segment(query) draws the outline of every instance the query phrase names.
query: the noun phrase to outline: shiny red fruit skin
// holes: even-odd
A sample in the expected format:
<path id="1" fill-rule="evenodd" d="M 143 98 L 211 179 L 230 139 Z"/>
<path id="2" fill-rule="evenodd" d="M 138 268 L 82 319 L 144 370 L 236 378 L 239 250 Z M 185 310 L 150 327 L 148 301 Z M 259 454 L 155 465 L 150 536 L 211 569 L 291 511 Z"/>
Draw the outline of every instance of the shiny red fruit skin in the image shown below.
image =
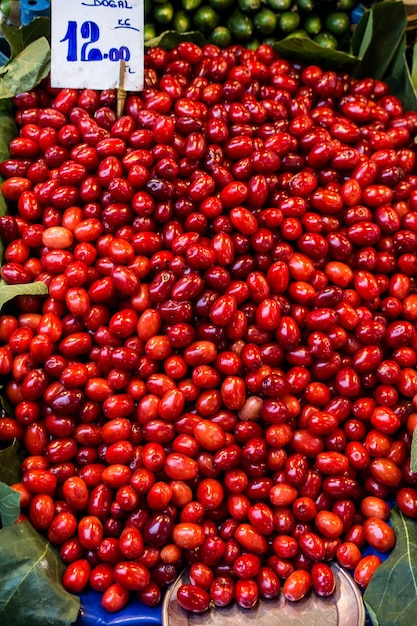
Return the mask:
<path id="1" fill-rule="evenodd" d="M 45 83 L 13 98 L 18 135 L 10 141 L 10 157 L 0 164 L 1 190 L 11 211 L 0 218 L 0 237 L 4 244 L 3 280 L 10 285 L 44 284 L 47 294 L 17 296 L 0 318 L 0 372 L 12 414 L 0 418 L 0 440 L 8 446 L 17 438 L 28 452 L 20 466 L 21 480 L 13 485 L 25 516 L 59 551 L 66 568 L 62 582 L 71 593 L 82 593 L 89 585 L 100 593 L 103 609 L 118 613 L 134 595 L 147 606 L 156 606 L 183 566 L 189 566 L 190 582 L 179 587 L 178 603 L 194 614 L 233 603 L 246 610 L 281 593 L 291 603 L 313 592 L 327 598 L 334 591 L 333 559 L 351 571 L 360 587 L 366 587 L 381 559 L 365 550 L 389 553 L 397 540 L 389 520 L 392 499 L 404 515 L 417 519 L 417 479 L 410 465 L 410 445 L 417 422 L 417 298 L 413 281 L 417 271 L 416 113 L 407 111 L 381 80 L 362 79 L 281 58 L 268 44 L 252 50 L 239 45 L 226 48 L 181 41 L 172 51 L 152 46 L 145 55 L 145 89 L 126 98 L 124 113 L 118 117 L 116 90 L 52 89 Z"/>
<path id="2" fill-rule="evenodd" d="M 179 605 L 184 609 L 193 613 L 201 613 L 207 610 L 209 606 L 210 598 L 209 594 L 203 589 L 197 586 L 189 584 L 183 584 L 178 588 L 176 597 Z"/>
<path id="3" fill-rule="evenodd" d="M 141 564 L 130 561 L 121 561 L 116 564 L 113 571 L 113 575 L 115 582 L 121 585 L 128 590 L 135 590 L 135 591 L 144 589 L 150 583 L 150 574 L 147 568 Z"/>
<path id="4" fill-rule="evenodd" d="M 314 563 L 311 570 L 311 575 L 312 585 L 315 591 L 318 595 L 326 597 L 332 594 L 335 588 L 335 578 L 331 568 L 328 564 L 324 563 Z"/>
<path id="5" fill-rule="evenodd" d="M 354 579 L 357 584 L 361 587 L 365 589 L 368 585 L 375 571 L 381 563 L 381 559 L 376 555 L 368 555 L 363 557 L 357 564 L 354 570 Z"/>
<path id="6" fill-rule="evenodd" d="M 63 575 L 62 582 L 66 590 L 72 593 L 79 593 L 85 589 L 90 579 L 91 567 L 86 559 L 80 559 L 68 565 Z"/>
<path id="7" fill-rule="evenodd" d="M 311 587 L 312 583 L 311 576 L 309 572 L 305 570 L 294 570 L 285 580 L 282 589 L 282 591 L 286 599 L 290 601 L 299 601 L 307 594 Z"/>
<path id="8" fill-rule="evenodd" d="M 119 583 L 112 583 L 103 593 L 101 600 L 101 606 L 107 611 L 111 613 L 116 613 L 123 609 L 127 603 L 129 599 L 129 592 L 124 586 Z"/>

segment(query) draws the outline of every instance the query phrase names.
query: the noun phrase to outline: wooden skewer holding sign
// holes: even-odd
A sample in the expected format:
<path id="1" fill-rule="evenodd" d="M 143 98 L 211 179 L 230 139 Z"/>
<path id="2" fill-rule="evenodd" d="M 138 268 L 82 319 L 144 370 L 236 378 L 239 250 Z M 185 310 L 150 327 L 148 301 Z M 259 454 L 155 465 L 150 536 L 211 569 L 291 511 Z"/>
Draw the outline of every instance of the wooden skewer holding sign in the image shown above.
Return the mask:
<path id="1" fill-rule="evenodd" d="M 125 61 L 121 59 L 120 63 L 119 76 L 119 83 L 117 91 L 117 117 L 119 118 L 123 115 L 125 102 L 126 98 L 126 90 L 124 89 L 125 79 Z"/>

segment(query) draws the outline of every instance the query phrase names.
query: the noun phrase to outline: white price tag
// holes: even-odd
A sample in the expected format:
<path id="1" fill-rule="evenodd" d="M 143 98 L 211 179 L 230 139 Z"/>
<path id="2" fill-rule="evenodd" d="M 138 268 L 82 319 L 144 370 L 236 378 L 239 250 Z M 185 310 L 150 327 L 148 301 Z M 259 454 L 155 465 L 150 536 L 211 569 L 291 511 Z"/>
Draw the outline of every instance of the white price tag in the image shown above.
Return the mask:
<path id="1" fill-rule="evenodd" d="M 139 91 L 143 89 L 144 60 L 144 40 L 143 36 L 144 18 L 143 0 L 52 0 L 51 5 L 51 86 L 61 88 L 77 88 L 108 89 L 120 87 L 127 91 Z"/>

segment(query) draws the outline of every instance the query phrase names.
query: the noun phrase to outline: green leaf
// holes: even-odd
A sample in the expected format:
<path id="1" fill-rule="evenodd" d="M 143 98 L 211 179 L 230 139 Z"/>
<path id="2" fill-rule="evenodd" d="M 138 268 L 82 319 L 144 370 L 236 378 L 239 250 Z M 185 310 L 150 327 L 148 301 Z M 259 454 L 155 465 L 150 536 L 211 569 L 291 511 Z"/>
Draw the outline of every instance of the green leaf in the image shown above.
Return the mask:
<path id="1" fill-rule="evenodd" d="M 372 34 L 372 27 L 373 15 L 370 10 L 365 11 L 354 30 L 351 41 L 351 47 L 352 53 L 360 59 L 362 58 L 371 40 Z"/>
<path id="2" fill-rule="evenodd" d="M 16 441 L 11 445 L 1 450 L 0 451 L 0 481 L 8 485 L 10 485 L 20 480 L 20 470 L 22 446 Z"/>
<path id="3" fill-rule="evenodd" d="M 386 73 L 394 58 L 405 32 L 407 21 L 405 9 L 402 1 L 398 0 L 384 0 L 373 5 L 370 10 L 371 14 L 368 20 L 364 34 L 367 40 L 360 49 L 363 53 L 360 64 L 355 72 L 357 78 L 371 77 L 375 79 L 383 80 Z M 372 27 L 372 34 L 367 30 Z M 366 46 L 366 50 L 362 50 Z"/>
<path id="4" fill-rule="evenodd" d="M 48 288 L 43 282 L 39 281 L 28 283 L 12 285 L 7 285 L 4 281 L 0 280 L 0 311 L 5 303 L 17 296 L 22 295 L 46 295 L 48 292 Z"/>
<path id="5" fill-rule="evenodd" d="M 417 45 L 416 43 L 413 47 L 412 61 L 411 64 L 411 78 L 414 88 L 417 89 Z"/>
<path id="6" fill-rule="evenodd" d="M 406 58 L 406 39 L 404 35 L 400 44 L 397 48 L 393 61 L 384 79 L 391 89 L 391 92 L 397 96 L 401 101 L 405 111 L 415 111 L 417 108 L 417 94 L 413 84 Z"/>
<path id="7" fill-rule="evenodd" d="M 170 50 L 178 45 L 182 41 L 189 41 L 200 46 L 206 45 L 207 41 L 203 34 L 199 31 L 192 31 L 180 33 L 174 30 L 168 30 L 160 35 L 144 42 L 145 48 L 158 47 L 166 50 Z"/>
<path id="8" fill-rule="evenodd" d="M 20 494 L 4 483 L 0 482 L 0 517 L 1 525 L 3 528 L 14 525 L 20 515 Z"/>
<path id="9" fill-rule="evenodd" d="M 12 406 L 9 401 L 5 396 L 3 393 L 2 395 L 0 395 L 0 415 L 3 416 L 7 415 L 10 416 L 14 416 L 14 414 Z M 1 394 L 4 388 L 4 385 L 0 385 L 0 394 Z"/>
<path id="10" fill-rule="evenodd" d="M 1 525 L 4 527 L 12 525 L 17 521 L 20 513 L 20 496 L 16 491 L 10 488 L 10 485 L 20 480 L 21 450 L 21 446 L 16 440 L 12 445 L 0 450 L 0 515 Z"/>
<path id="11" fill-rule="evenodd" d="M 410 461 L 410 467 L 412 472 L 417 472 L 417 428 L 413 433 L 411 446 Z"/>
<path id="12" fill-rule="evenodd" d="M 50 39 L 50 19 L 46 17 L 40 17 L 35 19 L 27 25 L 16 28 L 4 22 L 1 27 L 3 36 L 6 39 L 10 46 L 11 58 L 16 56 L 32 43 L 42 38 Z"/>
<path id="13" fill-rule="evenodd" d="M 5 111 L 13 113 L 15 108 L 12 100 L 10 99 L 2 99 L 4 100 L 0 100 L 0 111 Z"/>
<path id="14" fill-rule="evenodd" d="M 4 109 L 5 110 L 0 110 L 0 162 L 10 157 L 9 148 L 10 141 L 18 134 L 13 111 Z M 0 216 L 5 215 L 8 210 L 7 204 L 3 196 L 0 191 Z M 2 259 L 4 247 L 2 242 L 0 240 L 0 259 Z M 8 104 L 12 101 L 4 99 L 6 100 L 0 100 L 0 107 L 2 103 Z M 0 176 L 0 184 L 2 180 Z"/>
<path id="15" fill-rule="evenodd" d="M 44 626 L 48 624 L 55 626 L 70 626 L 77 618 L 80 606 L 79 598 L 68 593 L 62 586 L 61 579 L 65 567 L 54 549 L 28 522 L 22 522 L 2 529 L 0 533 L 1 556 L 0 563 L 0 623 L 16 626 Z"/>
<path id="16" fill-rule="evenodd" d="M 46 38 L 42 37 L 29 45 L 21 52 L 0 69 L 0 99 L 11 98 L 21 92 L 30 90 L 37 85 L 42 79 L 46 77 L 50 69 L 50 47 Z"/>
<path id="17" fill-rule="evenodd" d="M 274 43 L 272 47 L 285 58 L 295 58 L 309 62 L 314 62 L 320 65 L 324 69 L 342 69 L 352 71 L 358 63 L 358 59 L 352 55 L 336 50 L 332 50 L 321 46 L 307 37 L 291 37 Z"/>
<path id="18" fill-rule="evenodd" d="M 391 522 L 397 538 L 396 544 L 390 555 L 376 570 L 364 594 L 364 601 L 374 626 L 415 626 L 417 607 L 417 525 L 415 521 L 404 516 L 398 508 L 394 506 L 391 516 Z"/>
<path id="19" fill-rule="evenodd" d="M 13 138 L 17 136 L 17 128 L 15 122 L 13 113 L 10 111 L 0 111 L 0 162 L 8 158 L 9 158 L 9 146 L 10 142 Z"/>

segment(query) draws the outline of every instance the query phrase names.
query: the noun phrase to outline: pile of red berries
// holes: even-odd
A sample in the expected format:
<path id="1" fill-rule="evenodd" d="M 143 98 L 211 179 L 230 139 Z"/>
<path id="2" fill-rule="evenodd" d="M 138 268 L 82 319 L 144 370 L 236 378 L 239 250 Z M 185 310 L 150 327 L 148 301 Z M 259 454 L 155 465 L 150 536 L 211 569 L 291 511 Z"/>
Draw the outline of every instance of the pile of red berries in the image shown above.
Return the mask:
<path id="1" fill-rule="evenodd" d="M 5 246 L 2 277 L 8 284 L 46 283 L 48 296 L 18 296 L 0 318 L 0 374 L 14 414 L 0 419 L 0 441 L 22 440 L 27 452 L 18 486 L 24 515 L 57 546 L 67 567 L 62 583 L 75 593 L 89 586 L 102 592 L 102 605 L 112 612 L 123 608 L 132 593 L 151 606 L 187 563 L 191 582 L 179 588 L 178 602 L 193 612 L 235 601 L 251 608 L 260 597 L 299 599 L 312 589 L 321 596 L 333 593 L 334 576 L 328 562 L 337 559 L 365 587 L 381 559 L 361 554 L 365 546 L 388 552 L 395 543 L 387 500 L 393 497 L 403 512 L 417 519 L 417 476 L 410 470 L 410 444 L 417 418 L 417 232 L 416 113 L 406 113 L 384 83 L 285 61 L 264 44 L 255 51 L 237 45 L 224 50 L 182 42 L 170 52 L 155 48 L 146 54 L 146 87 L 141 94 L 128 94 L 123 117 L 116 118 L 116 92 L 49 88 L 46 84 L 14 98 L 19 135 L 10 143 L 10 158 L 0 164 L 1 190 L 9 205 L 9 214 L 0 218 L 0 234 Z"/>

